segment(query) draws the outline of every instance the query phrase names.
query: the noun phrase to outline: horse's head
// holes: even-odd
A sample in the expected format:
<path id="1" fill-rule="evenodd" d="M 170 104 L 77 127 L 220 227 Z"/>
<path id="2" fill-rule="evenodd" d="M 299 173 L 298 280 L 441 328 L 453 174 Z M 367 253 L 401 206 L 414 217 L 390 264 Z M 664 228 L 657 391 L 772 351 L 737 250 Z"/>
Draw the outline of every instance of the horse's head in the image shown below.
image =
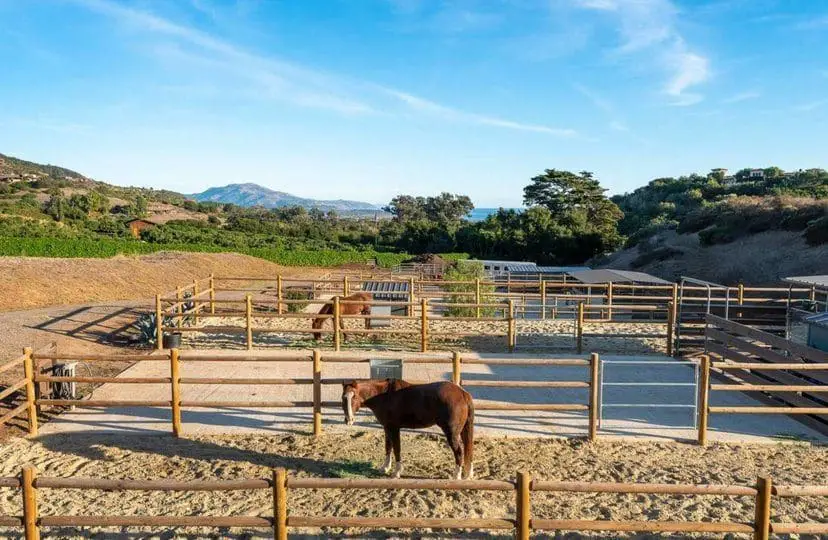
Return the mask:
<path id="1" fill-rule="evenodd" d="M 342 403 L 345 416 L 346 424 L 350 426 L 354 423 L 355 416 L 361 407 L 362 401 L 359 390 L 359 383 L 355 381 L 343 383 Z"/>

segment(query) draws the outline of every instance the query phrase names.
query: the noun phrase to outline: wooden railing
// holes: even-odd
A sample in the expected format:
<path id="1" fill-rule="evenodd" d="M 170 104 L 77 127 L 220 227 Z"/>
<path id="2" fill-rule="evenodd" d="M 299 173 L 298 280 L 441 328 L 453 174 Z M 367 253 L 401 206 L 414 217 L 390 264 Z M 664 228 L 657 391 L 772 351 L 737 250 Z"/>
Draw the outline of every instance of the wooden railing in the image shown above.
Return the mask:
<path id="1" fill-rule="evenodd" d="M 702 360 L 702 380 L 709 380 L 711 367 L 728 379 L 728 384 L 718 384 L 702 385 L 702 392 L 715 391 L 747 392 L 768 402 L 768 406 L 703 407 L 706 413 L 727 414 L 788 414 L 813 416 L 807 423 L 823 433 L 828 433 L 828 353 L 793 342 L 772 334 L 712 315 L 706 315 L 707 326 L 705 334 L 705 347 L 708 353 L 720 360 L 712 362 L 704 356 Z M 709 397 L 703 394 L 701 404 L 706 405 Z M 700 443 L 705 442 L 700 432 Z"/>
<path id="2" fill-rule="evenodd" d="M 212 297 L 209 302 L 194 302 L 187 311 L 183 310 L 185 302 L 157 295 L 155 304 L 157 320 L 172 320 L 171 324 L 157 327 L 156 349 L 163 349 L 163 333 L 232 333 L 243 334 L 247 350 L 254 349 L 256 334 L 282 334 L 330 336 L 334 350 L 340 351 L 346 335 L 397 336 L 417 341 L 421 352 L 427 352 L 435 340 L 468 337 L 504 337 L 504 350 L 514 351 L 517 343 L 518 327 L 525 320 L 519 317 L 514 299 L 499 303 L 450 302 L 434 302 L 424 298 L 414 303 L 403 301 L 381 301 L 359 302 L 341 300 L 338 296 L 328 300 L 255 299 L 249 294 L 242 299 L 216 299 Z M 574 348 L 579 354 L 584 351 L 584 338 L 664 338 L 667 355 L 675 354 L 675 305 L 669 301 L 665 306 L 620 304 L 592 305 L 580 300 L 574 308 L 572 335 Z M 664 331 L 653 333 L 623 333 L 613 330 L 604 332 L 586 331 L 596 325 L 613 323 L 660 325 L 664 327 Z M 259 319 L 286 319 L 323 320 L 325 327 L 330 320 L 330 327 L 317 329 L 301 326 L 276 328 L 256 325 Z M 475 323 L 494 322 L 503 324 L 503 331 L 487 331 L 470 328 L 466 330 L 438 331 L 433 329 L 433 323 L 458 322 Z M 198 324 L 200 309 L 216 315 L 216 306 L 225 306 L 217 316 L 244 318 L 244 326 Z M 342 310 L 349 304 L 390 307 L 407 314 L 364 314 L 345 315 Z M 416 321 L 418 328 L 369 328 L 369 321 L 390 321 L 401 320 Z M 291 305 L 331 306 L 331 314 L 285 312 L 285 307 Z M 342 328 L 345 320 L 363 320 L 364 328 Z M 468 316 L 440 315 L 440 311 L 465 310 L 473 314 Z"/>
<path id="3" fill-rule="evenodd" d="M 291 529 L 324 528 L 353 528 L 393 530 L 422 529 L 487 531 L 491 530 L 512 531 L 517 539 L 528 540 L 533 531 L 596 531 L 619 532 L 724 533 L 750 534 L 756 540 L 766 540 L 777 534 L 828 534 L 828 522 L 774 522 L 771 509 L 774 498 L 828 497 L 828 485 L 776 486 L 769 477 L 759 477 L 754 485 L 612 483 L 536 480 L 527 472 L 518 472 L 513 480 L 371 479 L 312 478 L 289 476 L 284 468 L 274 469 L 268 478 L 225 480 L 142 480 L 39 476 L 33 467 L 25 467 L 19 477 L 0 477 L 0 487 L 21 490 L 21 515 L 0 517 L 0 526 L 23 529 L 25 540 L 39 540 L 42 529 L 52 527 L 244 527 L 270 530 L 277 540 L 286 540 Z M 305 515 L 293 496 L 294 491 L 311 489 L 374 490 L 465 491 L 484 496 L 482 492 L 507 492 L 513 495 L 515 511 L 491 518 L 391 517 Z M 236 515 L 216 516 L 194 515 L 134 515 L 130 516 L 45 514 L 40 511 L 40 492 L 47 490 L 68 490 L 213 492 L 224 491 L 267 491 L 272 493 L 272 512 L 268 515 Z M 753 511 L 754 520 L 743 522 L 699 521 L 553 519 L 537 515 L 532 508 L 532 494 L 544 492 L 646 494 L 697 497 L 714 496 L 750 499 L 746 506 Z"/>
<path id="4" fill-rule="evenodd" d="M 536 403 L 478 402 L 475 409 L 488 410 L 585 411 L 588 415 L 588 438 L 597 438 L 599 356 L 595 353 L 588 358 L 572 358 L 568 359 L 535 357 L 517 359 L 505 358 L 464 358 L 461 353 L 415 353 L 371 352 L 366 354 L 348 353 L 324 353 L 320 351 L 270 351 L 263 355 L 213 354 L 172 349 L 164 354 L 155 353 L 148 355 L 64 354 L 55 353 L 35 354 L 30 357 L 35 375 L 32 379 L 32 384 L 60 382 L 136 384 L 165 384 L 170 386 L 169 399 L 159 400 L 108 400 L 35 398 L 31 406 L 144 407 L 170 408 L 172 433 L 177 436 L 183 433 L 181 411 L 185 408 L 240 407 L 271 408 L 308 408 L 313 410 L 313 434 L 322 434 L 322 409 L 328 407 L 341 408 L 341 401 L 322 401 L 322 386 L 340 385 L 345 381 L 357 378 L 323 378 L 324 366 L 328 364 L 364 364 L 373 359 L 391 358 L 402 359 L 408 364 L 440 364 L 451 365 L 451 382 L 468 387 L 515 388 L 583 388 L 589 393 L 586 400 L 576 403 Z M 313 401 L 267 401 L 237 400 L 233 401 L 185 400 L 181 398 L 183 386 L 204 384 L 217 385 L 303 385 L 312 386 Z M 308 362 L 308 378 L 223 378 L 181 377 L 181 363 L 216 362 L 241 362 Z M 144 377 L 91 377 L 87 376 L 61 377 L 42 375 L 37 367 L 41 362 L 55 360 L 82 360 L 86 362 L 143 362 L 150 361 L 168 363 L 169 370 L 166 376 Z M 463 381 L 463 365 L 527 367 L 575 366 L 584 368 L 584 377 L 580 380 L 555 381 L 477 380 Z M 30 426 L 30 435 L 37 435 L 37 422 Z M 411 380 L 415 383 L 431 382 Z"/>

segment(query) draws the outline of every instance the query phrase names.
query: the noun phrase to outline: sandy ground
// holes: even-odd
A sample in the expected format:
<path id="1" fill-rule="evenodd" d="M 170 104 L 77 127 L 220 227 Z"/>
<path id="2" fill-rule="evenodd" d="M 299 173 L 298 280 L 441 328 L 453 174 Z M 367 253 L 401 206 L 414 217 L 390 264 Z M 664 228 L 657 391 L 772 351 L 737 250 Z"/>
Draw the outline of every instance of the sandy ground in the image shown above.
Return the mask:
<path id="1" fill-rule="evenodd" d="M 650 337 L 654 334 L 664 334 L 666 330 L 664 323 L 614 322 L 612 323 L 585 323 L 583 343 L 584 351 L 620 354 L 665 354 L 667 340 L 663 337 Z M 471 350 L 479 352 L 501 352 L 508 349 L 506 322 L 453 321 L 449 318 L 437 318 L 429 320 L 429 343 L 434 350 Z M 573 320 L 520 320 L 515 321 L 517 349 L 526 352 L 572 351 L 576 346 Z M 307 333 L 294 334 L 278 330 L 311 328 L 312 314 L 306 318 L 292 318 L 288 319 L 253 317 L 253 328 L 269 328 L 274 332 L 254 332 L 254 347 L 261 348 L 290 345 L 304 347 L 318 346 Z M 244 337 L 245 318 L 241 317 L 202 317 L 198 326 L 229 326 L 241 328 L 241 332 L 186 332 L 184 342 L 186 346 L 196 348 L 241 348 L 245 346 Z M 400 334 L 361 335 L 351 334 L 343 345 L 347 347 L 392 348 L 409 348 L 420 345 L 420 319 L 414 318 L 409 320 L 399 319 L 392 320 L 391 329 L 400 330 Z M 345 328 L 364 328 L 361 320 L 345 319 Z M 474 333 L 479 335 L 461 337 L 441 336 L 438 333 Z M 330 347 L 332 337 L 329 333 L 322 336 L 321 346 Z M 600 337 L 596 334 L 634 335 L 632 337 Z M 326 321 L 324 328 L 330 330 L 332 324 Z"/>
<path id="2" fill-rule="evenodd" d="M 14 441 L 0 451 L 0 475 L 16 475 L 23 464 L 34 465 L 41 475 L 145 479 L 229 479 L 270 477 L 272 467 L 286 467 L 291 475 L 321 477 L 377 477 L 382 445 L 380 434 L 361 431 L 358 426 L 344 433 L 323 435 L 318 441 L 304 436 L 203 437 L 188 439 L 115 435 L 66 435 Z M 777 484 L 823 484 L 828 463 L 828 449 L 797 444 L 763 445 L 714 445 L 705 449 L 678 443 L 633 444 L 618 442 L 587 443 L 582 440 L 477 438 L 474 463 L 478 478 L 511 480 L 518 470 L 529 470 L 535 478 L 564 480 L 731 484 L 752 485 L 759 475 L 770 475 Z M 298 490 L 290 492 L 289 515 L 340 516 L 514 517 L 513 493 L 429 493 L 418 491 L 351 491 L 346 497 L 338 490 Z M 43 490 L 39 492 L 41 514 L 130 515 L 273 515 L 270 491 L 165 493 Z M 565 494 L 533 494 L 533 516 L 546 518 L 725 521 L 748 522 L 753 519 L 753 500 L 747 497 Z M 448 477 L 453 467 L 448 449 L 438 436 L 403 434 L 404 477 Z M 773 516 L 774 521 L 828 522 L 828 505 L 820 498 L 774 499 Z M 65 528 L 51 532 L 51 538 L 171 538 L 173 532 L 162 528 L 151 534 L 145 530 L 108 529 L 109 536 L 98 536 L 93 531 Z M 206 536 L 268 537 L 268 531 L 177 529 L 177 535 Z M 20 514 L 20 492 L 4 488 L 0 497 L 0 512 L 6 515 Z M 634 538 L 684 538 L 688 535 L 636 534 Z M 313 531 L 322 538 L 338 536 L 341 531 Z M 563 538 L 589 537 L 568 532 Z M 457 538 L 460 532 L 443 536 Z M 603 533 L 590 538 L 608 538 Z"/>

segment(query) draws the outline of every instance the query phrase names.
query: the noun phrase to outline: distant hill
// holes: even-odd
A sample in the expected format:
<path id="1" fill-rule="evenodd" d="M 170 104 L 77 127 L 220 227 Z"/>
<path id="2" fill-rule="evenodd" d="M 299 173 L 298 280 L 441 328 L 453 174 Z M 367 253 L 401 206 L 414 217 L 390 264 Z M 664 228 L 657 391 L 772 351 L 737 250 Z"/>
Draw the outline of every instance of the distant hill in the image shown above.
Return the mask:
<path id="1" fill-rule="evenodd" d="M 381 210 L 380 206 L 365 202 L 345 200 L 317 200 L 299 197 L 283 192 L 275 191 L 253 183 L 245 183 L 243 184 L 231 184 L 226 186 L 210 188 L 201 193 L 193 194 L 188 196 L 200 202 L 211 202 L 232 203 L 242 207 L 260 206 L 271 208 L 299 206 L 309 209 L 316 208 L 325 211 L 334 210 L 338 212 L 373 211 Z"/>

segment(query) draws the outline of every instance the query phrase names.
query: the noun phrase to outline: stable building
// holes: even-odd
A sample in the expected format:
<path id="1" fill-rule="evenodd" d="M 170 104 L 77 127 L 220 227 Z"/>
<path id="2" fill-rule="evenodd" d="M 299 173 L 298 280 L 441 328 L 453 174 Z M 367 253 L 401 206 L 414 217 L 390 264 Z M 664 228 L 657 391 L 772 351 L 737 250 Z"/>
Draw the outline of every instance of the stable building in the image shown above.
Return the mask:
<path id="1" fill-rule="evenodd" d="M 372 306 L 371 311 L 371 317 L 368 321 L 369 328 L 386 328 L 391 327 L 391 320 L 388 316 L 395 315 L 406 315 L 410 312 L 408 304 L 410 297 L 410 282 L 406 281 L 367 281 L 362 284 L 361 291 L 371 293 L 374 301 L 389 302 L 400 302 L 401 306 L 387 305 Z"/>

